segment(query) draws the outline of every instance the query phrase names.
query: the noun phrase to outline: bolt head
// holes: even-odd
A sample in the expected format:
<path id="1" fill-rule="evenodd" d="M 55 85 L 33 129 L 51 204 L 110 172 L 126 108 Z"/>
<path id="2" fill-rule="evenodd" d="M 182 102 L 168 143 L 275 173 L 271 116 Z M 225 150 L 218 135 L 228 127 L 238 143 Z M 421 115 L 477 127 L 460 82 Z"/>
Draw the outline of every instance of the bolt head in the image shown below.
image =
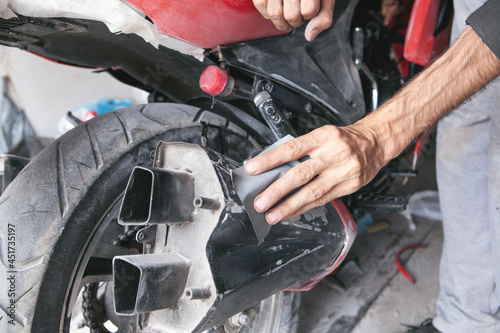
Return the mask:
<path id="1" fill-rule="evenodd" d="M 271 92 L 273 89 L 273 85 L 269 83 L 265 83 L 264 86 L 264 90 L 268 92 Z"/>
<path id="2" fill-rule="evenodd" d="M 250 317 L 248 315 L 241 313 L 238 316 L 238 323 L 243 326 L 248 325 L 250 322 Z"/>

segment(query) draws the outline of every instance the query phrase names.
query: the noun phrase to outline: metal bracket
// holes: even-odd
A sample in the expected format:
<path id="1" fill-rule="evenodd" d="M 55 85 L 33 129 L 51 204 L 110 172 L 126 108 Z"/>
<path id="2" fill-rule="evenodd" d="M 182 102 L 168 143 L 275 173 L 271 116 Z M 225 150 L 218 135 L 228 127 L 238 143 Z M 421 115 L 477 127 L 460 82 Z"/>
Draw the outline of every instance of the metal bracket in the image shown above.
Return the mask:
<path id="1" fill-rule="evenodd" d="M 283 114 L 274 102 L 270 94 L 266 91 L 261 91 L 256 95 L 254 99 L 254 103 L 262 116 L 268 125 L 271 129 L 273 133 L 278 140 L 289 134 L 295 137 L 297 136 L 297 134 L 291 125 L 288 120 Z"/>

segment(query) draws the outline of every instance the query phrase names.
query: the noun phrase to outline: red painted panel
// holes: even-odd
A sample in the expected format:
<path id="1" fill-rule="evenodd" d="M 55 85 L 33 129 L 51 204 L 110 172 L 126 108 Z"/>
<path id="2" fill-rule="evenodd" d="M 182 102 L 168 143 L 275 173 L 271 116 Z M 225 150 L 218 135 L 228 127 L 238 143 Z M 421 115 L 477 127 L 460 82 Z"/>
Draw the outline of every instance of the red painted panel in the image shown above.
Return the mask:
<path id="1" fill-rule="evenodd" d="M 264 19 L 256 9 L 251 0 L 158 0 L 154 1 L 148 0 L 126 0 L 141 10 L 156 24 L 160 31 L 171 37 L 186 41 L 194 45 L 204 48 L 215 48 L 219 45 L 226 45 L 280 35 L 288 33 L 280 31 L 269 21 Z"/>
<path id="2" fill-rule="evenodd" d="M 425 67 L 431 63 L 441 52 L 445 50 L 448 45 L 451 27 L 451 22 L 445 30 L 435 37 L 433 35 L 436 27 L 437 19 L 440 3 L 440 1 L 432 0 L 416 0 L 413 7 L 405 40 L 404 56 L 407 61 L 415 63 Z"/>

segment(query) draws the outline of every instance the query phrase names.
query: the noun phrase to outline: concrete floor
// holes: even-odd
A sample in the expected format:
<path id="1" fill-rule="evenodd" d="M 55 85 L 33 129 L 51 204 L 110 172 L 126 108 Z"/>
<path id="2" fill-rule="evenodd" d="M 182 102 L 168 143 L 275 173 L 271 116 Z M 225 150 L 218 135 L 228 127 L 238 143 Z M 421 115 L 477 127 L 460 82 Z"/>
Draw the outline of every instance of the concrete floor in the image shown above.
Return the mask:
<path id="1" fill-rule="evenodd" d="M 376 220 L 386 220 L 391 224 L 388 229 L 358 236 L 347 260 L 348 265 L 336 275 L 329 276 L 311 291 L 303 293 L 299 331 L 303 333 L 324 333 L 329 332 L 380 333 L 405 332 L 405 324 L 416 325 L 428 318 L 434 317 L 436 312 L 435 305 L 438 292 L 438 267 L 442 242 L 442 227 L 440 222 L 415 217 L 416 230 L 410 230 L 407 221 L 400 215 L 376 216 Z M 17 91 L 17 96 L 38 134 L 47 137 L 57 137 L 57 122 L 67 111 L 83 104 L 95 102 L 101 98 L 130 98 L 136 103 L 146 102 L 146 95 L 115 80 L 106 74 L 95 74 L 87 70 L 58 65 L 24 52 L 17 51 L 13 52 L 1 48 L 0 53 Z M 435 189 L 432 150 L 427 156 L 421 176 L 413 180 L 402 190 L 410 193 L 426 189 Z M 402 258 L 403 264 L 416 280 L 413 285 L 397 271 L 394 261 L 397 251 L 408 244 L 425 243 L 429 248 L 405 252 Z"/>
<path id="2" fill-rule="evenodd" d="M 441 223 L 435 222 L 423 241 L 428 247 L 427 249 L 417 250 L 408 260 L 405 265 L 416 281 L 412 284 L 401 274 L 396 274 L 372 304 L 368 310 L 352 331 L 353 333 L 372 332 L 401 332 L 404 328 L 403 324 L 418 325 L 426 318 L 432 318 L 436 316 L 436 299 L 439 291 L 438 278 L 438 268 L 441 252 L 443 233 Z"/>
<path id="3" fill-rule="evenodd" d="M 357 265 L 357 270 L 346 275 L 351 278 L 346 285 L 345 281 L 339 282 L 339 276 L 330 276 L 312 290 L 304 294 L 300 320 L 300 332 L 322 333 L 326 332 L 383 333 L 406 332 L 405 325 L 418 325 L 427 318 L 433 318 L 436 314 L 436 300 L 438 293 L 438 268 L 442 242 L 442 226 L 440 222 L 421 218 L 414 219 L 418 229 L 408 233 L 406 222 L 392 216 L 387 218 L 391 224 L 390 229 L 376 233 L 360 235 L 347 260 L 353 260 Z M 421 243 L 428 245 L 426 249 L 410 250 L 401 256 L 403 265 L 416 281 L 413 285 L 402 274 L 397 271 L 394 260 L 398 250 L 407 245 Z"/>

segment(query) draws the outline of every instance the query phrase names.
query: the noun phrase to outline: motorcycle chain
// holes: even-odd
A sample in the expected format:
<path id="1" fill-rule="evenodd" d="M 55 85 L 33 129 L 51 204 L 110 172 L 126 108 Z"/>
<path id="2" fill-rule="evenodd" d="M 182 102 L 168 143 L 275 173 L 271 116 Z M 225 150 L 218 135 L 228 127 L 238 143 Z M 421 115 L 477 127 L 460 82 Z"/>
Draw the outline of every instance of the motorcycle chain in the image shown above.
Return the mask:
<path id="1" fill-rule="evenodd" d="M 145 227 L 143 226 L 136 226 L 121 234 L 115 239 L 112 241 L 112 245 L 117 246 L 123 247 L 130 248 L 133 242 L 135 242 L 137 232 L 141 229 Z"/>
<path id="2" fill-rule="evenodd" d="M 108 329 L 105 329 L 102 323 L 102 313 L 104 306 L 97 298 L 98 283 L 90 283 L 85 285 L 82 293 L 83 303 L 82 301 L 83 313 L 83 317 L 84 315 L 86 325 L 89 327 L 91 333 L 109 333 Z M 97 312 L 96 308 L 98 306 L 103 309 Z"/>

